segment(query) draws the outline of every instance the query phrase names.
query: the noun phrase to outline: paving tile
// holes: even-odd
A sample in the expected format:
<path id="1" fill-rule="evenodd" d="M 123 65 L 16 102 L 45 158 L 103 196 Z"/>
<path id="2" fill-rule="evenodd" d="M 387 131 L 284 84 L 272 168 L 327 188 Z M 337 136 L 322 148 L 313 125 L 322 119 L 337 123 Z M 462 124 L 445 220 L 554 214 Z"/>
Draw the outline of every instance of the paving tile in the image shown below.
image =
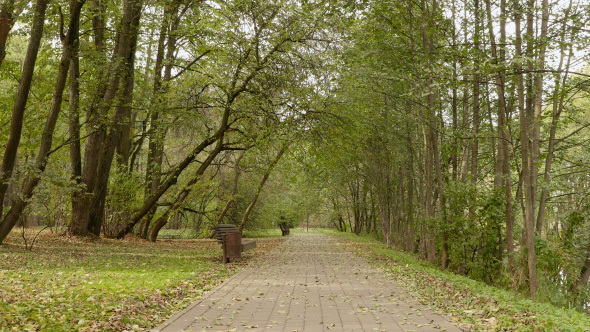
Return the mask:
<path id="1" fill-rule="evenodd" d="M 154 330 L 163 332 L 180 331 L 346 331 L 440 331 L 457 332 L 461 330 L 427 307 L 421 304 L 408 293 L 400 289 L 367 262 L 344 249 L 337 239 L 317 233 L 297 233 L 272 252 L 241 271 L 212 291 L 202 300 L 191 305 Z"/>

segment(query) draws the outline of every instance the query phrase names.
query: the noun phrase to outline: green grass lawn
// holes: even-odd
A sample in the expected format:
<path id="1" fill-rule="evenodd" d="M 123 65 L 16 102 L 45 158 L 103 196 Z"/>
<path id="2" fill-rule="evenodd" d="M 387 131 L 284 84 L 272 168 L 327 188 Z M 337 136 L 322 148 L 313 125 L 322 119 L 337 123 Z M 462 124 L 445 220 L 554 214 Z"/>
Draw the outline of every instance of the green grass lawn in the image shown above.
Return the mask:
<path id="1" fill-rule="evenodd" d="M 444 271 L 412 255 L 387 248 L 380 242 L 368 237 L 322 229 L 321 232 L 339 237 L 349 249 L 368 259 L 381 268 L 386 275 L 418 298 L 422 303 L 433 306 L 453 320 L 461 323 L 462 327 L 472 331 L 590 331 L 590 316 L 572 309 L 559 308 L 547 303 L 536 302 L 509 291 L 490 286 L 463 276 Z"/>
<path id="2" fill-rule="evenodd" d="M 282 235 L 281 231 L 278 227 L 276 228 L 265 229 L 255 230 L 244 230 L 244 237 L 253 238 L 275 237 L 281 237 Z"/>
<path id="3" fill-rule="evenodd" d="M 165 240 L 154 243 L 135 239 L 127 240 L 83 240 L 50 233 L 46 230 L 39 238 L 32 251 L 26 250 L 20 234 L 11 235 L 6 244 L 0 247 L 0 331 L 99 331 L 146 330 L 155 326 L 173 313 L 194 300 L 246 264 L 254 256 L 269 251 L 283 240 L 277 237 L 257 238 L 257 249 L 245 253 L 243 259 L 227 265 L 221 264 L 221 247 L 212 240 Z"/>
<path id="4" fill-rule="evenodd" d="M 159 234 L 158 239 L 192 239 L 198 237 L 191 229 L 162 229 Z M 245 238 L 254 238 L 277 237 L 281 236 L 281 230 L 277 227 L 275 228 L 261 229 L 253 230 L 249 230 L 245 229 L 243 232 Z"/>

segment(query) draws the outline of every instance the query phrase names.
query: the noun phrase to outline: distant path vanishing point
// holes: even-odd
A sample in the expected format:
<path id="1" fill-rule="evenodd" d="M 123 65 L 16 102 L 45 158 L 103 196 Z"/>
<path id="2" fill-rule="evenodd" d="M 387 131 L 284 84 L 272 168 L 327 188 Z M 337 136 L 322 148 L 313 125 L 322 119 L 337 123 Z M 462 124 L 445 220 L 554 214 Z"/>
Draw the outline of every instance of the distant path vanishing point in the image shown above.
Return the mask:
<path id="1" fill-rule="evenodd" d="M 154 330 L 163 332 L 194 331 L 433 331 L 455 332 L 461 330 L 399 288 L 391 281 L 386 279 L 377 269 L 361 258 L 345 250 L 337 238 L 315 233 L 297 233 L 276 249 L 249 267 L 242 270 L 208 294 L 206 298 L 191 305 Z"/>

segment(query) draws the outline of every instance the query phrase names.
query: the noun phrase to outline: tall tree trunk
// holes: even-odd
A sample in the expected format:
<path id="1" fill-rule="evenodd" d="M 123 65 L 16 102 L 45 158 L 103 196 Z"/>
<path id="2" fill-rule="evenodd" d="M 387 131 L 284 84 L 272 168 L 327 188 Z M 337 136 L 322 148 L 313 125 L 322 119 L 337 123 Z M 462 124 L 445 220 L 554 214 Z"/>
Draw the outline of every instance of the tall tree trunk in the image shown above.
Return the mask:
<path id="1" fill-rule="evenodd" d="M 406 137 L 407 141 L 406 148 L 408 160 L 406 164 L 409 170 L 406 173 L 407 181 L 406 179 L 408 193 L 407 196 L 407 224 L 408 228 L 407 230 L 406 249 L 410 252 L 415 252 L 415 242 L 414 235 L 415 237 L 414 206 L 414 192 L 415 188 L 414 169 L 414 152 L 412 148 L 412 136 L 411 125 L 408 120 L 406 124 Z M 407 102 L 408 109 L 411 105 Z"/>
<path id="2" fill-rule="evenodd" d="M 540 121 L 542 111 L 543 93 L 543 73 L 545 66 L 546 41 L 548 26 L 549 9 L 547 0 L 542 0 L 542 14 L 541 29 L 539 39 L 540 43 L 538 52 L 539 54 L 537 63 L 536 74 L 532 74 L 534 87 L 533 109 L 529 123 L 532 127 L 530 139 L 531 143 L 529 167 L 529 180 L 525 179 L 525 183 L 529 195 L 525 195 L 527 209 L 532 209 L 527 216 L 527 247 L 528 253 L 529 285 L 531 297 L 535 298 L 538 287 L 536 264 L 536 254 L 534 246 L 535 242 L 535 203 L 537 187 L 538 171 L 537 160 L 538 162 L 540 151 Z M 527 33 L 529 38 L 529 43 L 532 43 L 534 37 L 532 24 L 535 5 L 535 0 L 530 0 L 527 16 Z M 527 47 L 530 51 L 528 61 L 528 68 L 532 68 L 532 47 Z"/>
<path id="3" fill-rule="evenodd" d="M 430 130 L 431 130 L 431 134 L 434 163 L 436 175 L 439 207 L 438 213 L 445 229 L 448 221 L 446 217 L 446 198 L 444 194 L 443 184 L 442 165 L 438 143 L 438 137 L 437 130 L 434 129 L 437 122 L 441 123 L 442 127 L 442 121 L 437 121 L 434 115 L 434 109 L 435 105 L 433 101 L 430 101 L 431 113 L 432 114 Z M 449 253 L 449 246 L 447 230 L 443 229 L 441 233 L 442 250 L 441 257 L 441 267 L 444 271 L 448 267 L 450 258 Z M 431 96 L 430 99 L 434 99 Z"/>
<path id="4" fill-rule="evenodd" d="M 166 38 L 169 25 L 170 7 L 165 5 L 163 19 L 161 24 L 154 68 L 153 89 L 153 93 L 151 103 L 152 108 L 150 113 L 149 126 L 147 134 L 149 140 L 145 182 L 144 199 L 146 200 L 156 191 L 160 184 L 161 178 L 161 171 L 163 151 L 163 141 L 164 137 L 160 134 L 160 122 L 159 115 L 160 99 L 160 91 L 162 84 L 162 72 Z M 157 207 L 155 205 L 144 219 L 141 232 L 141 237 L 147 239 L 149 229 L 151 221 L 156 212 Z"/>
<path id="5" fill-rule="evenodd" d="M 116 106 L 113 118 L 100 159 L 92 209 L 89 222 L 88 231 L 99 237 L 105 214 L 106 199 L 108 192 L 108 185 L 111 168 L 115 154 L 118 167 L 128 175 L 133 167 L 129 164 L 132 143 L 131 138 L 133 92 L 135 83 L 135 57 L 141 13 L 141 3 L 136 3 L 136 7 L 132 9 L 133 13 L 127 30 L 131 34 L 128 41 L 123 42 L 129 44 L 128 49 L 125 50 L 126 62 L 121 74 L 122 77 L 118 100 L 120 104 Z M 123 210 L 113 216 L 113 222 L 118 223 L 128 218 L 129 211 Z M 118 193 L 118 186 L 116 182 L 111 193 L 115 196 L 123 197 Z"/>
<path id="6" fill-rule="evenodd" d="M 567 57 L 565 68 L 565 73 L 562 75 L 564 60 L 566 56 L 565 51 L 566 46 L 565 37 L 567 29 L 567 23 L 572 4 L 572 0 L 570 0 L 564 15 L 563 23 L 561 27 L 560 42 L 561 48 L 559 66 L 555 75 L 554 88 L 552 99 L 552 114 L 547 154 L 545 160 L 545 166 L 543 174 L 543 180 L 544 184 L 541 193 L 539 201 L 539 205 L 536 223 L 536 231 L 539 236 L 542 234 L 545 210 L 548 199 L 549 190 L 548 189 L 551 179 L 550 175 L 552 167 L 553 156 L 555 148 L 557 127 L 561 113 L 564 107 L 564 102 L 566 94 L 561 89 L 567 82 L 571 61 L 573 54 L 573 43 L 569 43 L 569 53 Z M 542 85 L 542 82 L 536 82 Z"/>
<path id="7" fill-rule="evenodd" d="M 164 150 L 164 144 L 166 133 L 166 129 L 161 127 L 160 110 L 164 103 L 162 99 L 171 78 L 174 56 L 176 49 L 176 38 L 175 34 L 180 20 L 179 9 L 179 1 L 174 1 L 171 6 L 165 6 L 164 13 L 156 55 L 154 80 L 153 85 L 152 108 L 150 116 L 150 128 L 148 132 L 149 140 L 146 173 L 146 178 L 145 199 L 147 199 L 156 192 L 160 185 L 161 181 L 162 165 Z M 150 223 L 156 211 L 155 206 L 145 218 L 141 234 L 142 238 L 147 238 Z M 164 55 L 166 58 L 166 65 L 164 66 Z M 164 74 L 161 74 L 164 67 Z"/>
<path id="8" fill-rule="evenodd" d="M 133 88 L 133 72 L 139 22 L 143 4 L 143 0 L 125 0 L 123 15 L 116 37 L 115 50 L 113 57 L 113 67 L 109 74 L 109 84 L 106 89 L 100 106 L 97 110 L 98 114 L 106 114 L 111 107 L 112 102 L 118 97 L 121 103 L 115 110 L 110 125 L 110 131 L 104 136 L 97 136 L 105 133 L 99 132 L 89 137 L 85 157 L 83 180 L 89 180 L 85 195 L 87 199 L 82 206 L 73 206 L 73 209 L 82 209 L 82 212 L 73 211 L 70 226 L 70 232 L 74 235 L 85 235 L 89 233 L 99 236 L 104 216 L 104 210 L 109 174 L 114 153 L 120 137 L 120 127 L 124 121 L 128 121 L 125 116 L 129 110 Z M 102 143 L 100 137 L 105 137 Z"/>
<path id="9" fill-rule="evenodd" d="M 463 182 L 467 181 L 469 170 L 469 139 L 462 139 L 461 154 L 460 177 L 461 181 Z M 462 93 L 463 96 L 462 101 L 462 121 L 461 132 L 466 134 L 468 130 L 469 115 L 468 108 L 469 95 L 467 87 L 464 87 Z M 468 79 L 466 74 L 463 74 L 463 80 L 467 83 Z"/>
<path id="10" fill-rule="evenodd" d="M 89 108 L 87 112 L 86 127 L 88 136 L 85 144 L 81 176 L 79 182 L 81 186 L 80 192 L 72 196 L 71 220 L 68 229 L 68 234 L 79 236 L 84 236 L 88 234 L 88 224 L 90 216 L 90 206 L 92 201 L 95 182 L 96 182 L 98 163 L 101 149 L 104 144 L 105 134 L 106 112 L 99 111 L 99 106 L 106 93 L 107 85 L 101 82 L 94 96 L 93 104 Z M 99 77 L 105 81 L 110 81 L 110 85 L 114 88 L 118 82 L 112 80 L 114 77 L 108 73 L 106 69 L 101 69 L 107 66 L 105 45 L 106 15 L 107 10 L 105 1 L 93 0 L 92 5 L 89 9 L 92 16 L 93 38 L 94 50 L 93 54 L 97 55 L 94 59 L 99 70 Z"/>
<path id="11" fill-rule="evenodd" d="M 455 180 L 458 178 L 458 153 L 459 155 L 458 146 L 458 90 L 456 82 L 458 82 L 458 73 L 457 68 L 458 62 L 456 58 L 453 58 L 453 64 L 452 79 L 454 83 L 452 87 L 452 102 L 451 106 L 452 118 L 452 123 L 453 137 L 451 151 L 452 179 Z M 457 47 L 456 16 L 456 5 L 454 0 L 452 3 L 452 44 L 454 49 L 458 48 Z"/>
<path id="12" fill-rule="evenodd" d="M 262 178 L 259 184 L 254 196 L 252 200 L 246 209 L 242 217 L 238 230 L 241 234 L 248 221 L 249 216 L 254 207 L 263 188 L 271 173 L 278 163 L 283 155 L 289 147 L 289 142 L 286 142 L 281 148 L 273 160 L 269 165 Z"/>
<path id="13" fill-rule="evenodd" d="M 534 139 L 534 117 L 532 104 L 533 98 L 531 98 L 532 90 L 532 81 L 528 79 L 528 84 L 527 102 L 525 106 L 525 98 L 522 74 L 517 74 L 520 116 L 522 169 L 523 185 L 524 211 L 524 219 L 526 235 L 527 262 L 529 287 L 530 295 L 534 298 L 536 294 L 538 286 L 536 267 L 535 236 L 535 197 L 536 181 L 534 169 L 535 156 L 534 147 L 532 143 Z M 533 50 L 532 43 L 534 30 L 533 25 L 533 9 L 534 1 L 530 0 L 528 5 L 527 12 L 527 34 L 529 41 L 527 45 L 527 72 L 532 75 L 533 67 L 532 62 Z M 522 39 L 520 35 L 520 5 L 518 1 L 515 1 L 515 22 L 517 30 L 516 37 L 516 50 L 518 58 L 522 56 Z M 517 63 L 517 72 L 519 67 Z"/>
<path id="14" fill-rule="evenodd" d="M 475 56 L 474 54 L 473 91 L 473 108 L 471 154 L 471 180 L 474 185 L 477 185 L 478 175 L 478 162 L 479 152 L 478 139 L 480 119 L 480 76 L 479 72 L 480 42 L 480 28 L 481 24 L 480 15 L 479 0 L 474 0 L 474 25 L 475 23 L 474 32 L 474 48 Z M 469 214 L 473 217 L 474 212 L 472 207 Z"/>
<path id="15" fill-rule="evenodd" d="M 438 172 L 437 167 L 440 166 L 440 157 L 438 151 L 438 144 L 435 129 L 436 124 L 435 105 L 433 86 L 433 78 L 428 72 L 425 83 L 427 91 L 426 102 L 426 116 L 422 116 L 424 124 L 422 129 L 424 138 L 424 152 L 425 160 L 424 164 L 426 179 L 426 211 L 429 221 L 427 226 L 427 255 L 430 263 L 434 263 L 436 258 L 436 239 L 433 221 L 436 217 L 435 206 L 435 201 L 434 176 L 438 176 Z M 426 1 L 422 0 L 421 7 L 422 13 L 421 22 L 422 47 L 429 57 L 433 55 L 433 38 L 431 34 L 429 21 L 431 14 L 436 12 L 436 2 L 433 2 L 433 6 L 432 13 L 429 9 Z M 432 64 L 428 63 L 429 71 Z M 442 179 L 439 184 L 442 189 Z M 432 173 L 434 169 L 436 174 Z M 430 62 L 430 58 L 426 61 Z M 447 264 L 447 261 L 442 264 Z"/>
<path id="16" fill-rule="evenodd" d="M 489 38 L 491 42 L 491 50 L 495 65 L 498 67 L 497 72 L 494 76 L 495 80 L 496 91 L 498 98 L 498 129 L 497 162 L 498 166 L 496 170 L 499 181 L 496 183 L 496 187 L 503 188 L 506 205 L 505 210 L 506 236 L 506 242 L 509 267 L 511 275 L 515 275 L 514 245 L 512 203 L 511 175 L 509 141 L 508 113 L 505 96 L 506 86 L 506 76 L 503 67 L 506 61 L 504 47 L 498 52 L 496 44 L 492 18 L 491 1 L 486 0 L 486 9 L 488 25 Z M 500 6 L 500 44 L 506 43 L 506 1 L 502 0 Z"/>
<path id="17" fill-rule="evenodd" d="M 390 203 L 388 192 L 389 188 L 388 184 L 390 183 L 388 171 L 384 165 L 379 165 L 380 170 L 378 172 L 380 173 L 379 180 L 380 184 L 377 189 L 378 191 L 378 204 L 381 223 L 381 232 L 384 238 L 384 240 L 388 248 L 392 248 L 391 220 Z"/>
<path id="18" fill-rule="evenodd" d="M 5 196 L 8 187 L 8 183 L 12 176 L 16 160 L 19 143 L 21 138 L 24 115 L 32 81 L 35 66 L 43 32 L 47 6 L 50 0 L 37 0 L 34 10 L 34 13 L 27 51 L 24 61 L 23 68 L 18 91 L 15 100 L 11 121 L 8 140 L 5 148 L 0 175 L 0 216 L 2 216 Z"/>
<path id="19" fill-rule="evenodd" d="M 70 155 L 71 178 L 76 184 L 80 184 L 82 172 L 80 135 L 80 118 L 79 113 L 80 109 L 79 105 L 80 99 L 80 85 L 79 80 L 80 76 L 79 59 L 79 44 L 78 40 L 79 36 L 79 31 L 76 31 L 75 41 L 73 46 L 69 72 L 70 79 L 69 94 L 69 122 L 70 144 L 69 143 Z M 76 191 L 73 195 L 78 195 Z"/>
<path id="20" fill-rule="evenodd" d="M 54 131 L 60 111 L 71 59 L 78 35 L 80 14 L 84 1 L 72 0 L 70 7 L 70 21 L 68 31 L 64 43 L 60 64 L 58 69 L 54 91 L 48 117 L 42 132 L 41 138 L 41 142 L 36 161 L 34 174 L 27 176 L 21 194 L 17 196 L 12 204 L 10 209 L 0 224 L 0 243 L 4 240 L 10 231 L 16 224 L 40 180 L 40 178 L 46 167 L 52 144 Z"/>

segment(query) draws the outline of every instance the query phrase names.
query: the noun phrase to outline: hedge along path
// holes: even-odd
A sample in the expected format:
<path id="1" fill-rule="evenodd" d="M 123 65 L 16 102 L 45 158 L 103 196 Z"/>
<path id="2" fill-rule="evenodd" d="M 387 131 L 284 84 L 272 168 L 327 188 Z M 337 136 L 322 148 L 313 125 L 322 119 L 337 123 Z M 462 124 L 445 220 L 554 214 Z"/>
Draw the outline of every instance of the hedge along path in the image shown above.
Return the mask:
<path id="1" fill-rule="evenodd" d="M 191 305 L 158 327 L 155 331 L 240 331 L 244 330 L 263 331 L 460 331 L 461 330 L 401 289 L 365 260 L 346 250 L 337 238 L 315 233 L 298 233 L 255 264 L 241 271 L 214 290 L 204 299 Z"/>

